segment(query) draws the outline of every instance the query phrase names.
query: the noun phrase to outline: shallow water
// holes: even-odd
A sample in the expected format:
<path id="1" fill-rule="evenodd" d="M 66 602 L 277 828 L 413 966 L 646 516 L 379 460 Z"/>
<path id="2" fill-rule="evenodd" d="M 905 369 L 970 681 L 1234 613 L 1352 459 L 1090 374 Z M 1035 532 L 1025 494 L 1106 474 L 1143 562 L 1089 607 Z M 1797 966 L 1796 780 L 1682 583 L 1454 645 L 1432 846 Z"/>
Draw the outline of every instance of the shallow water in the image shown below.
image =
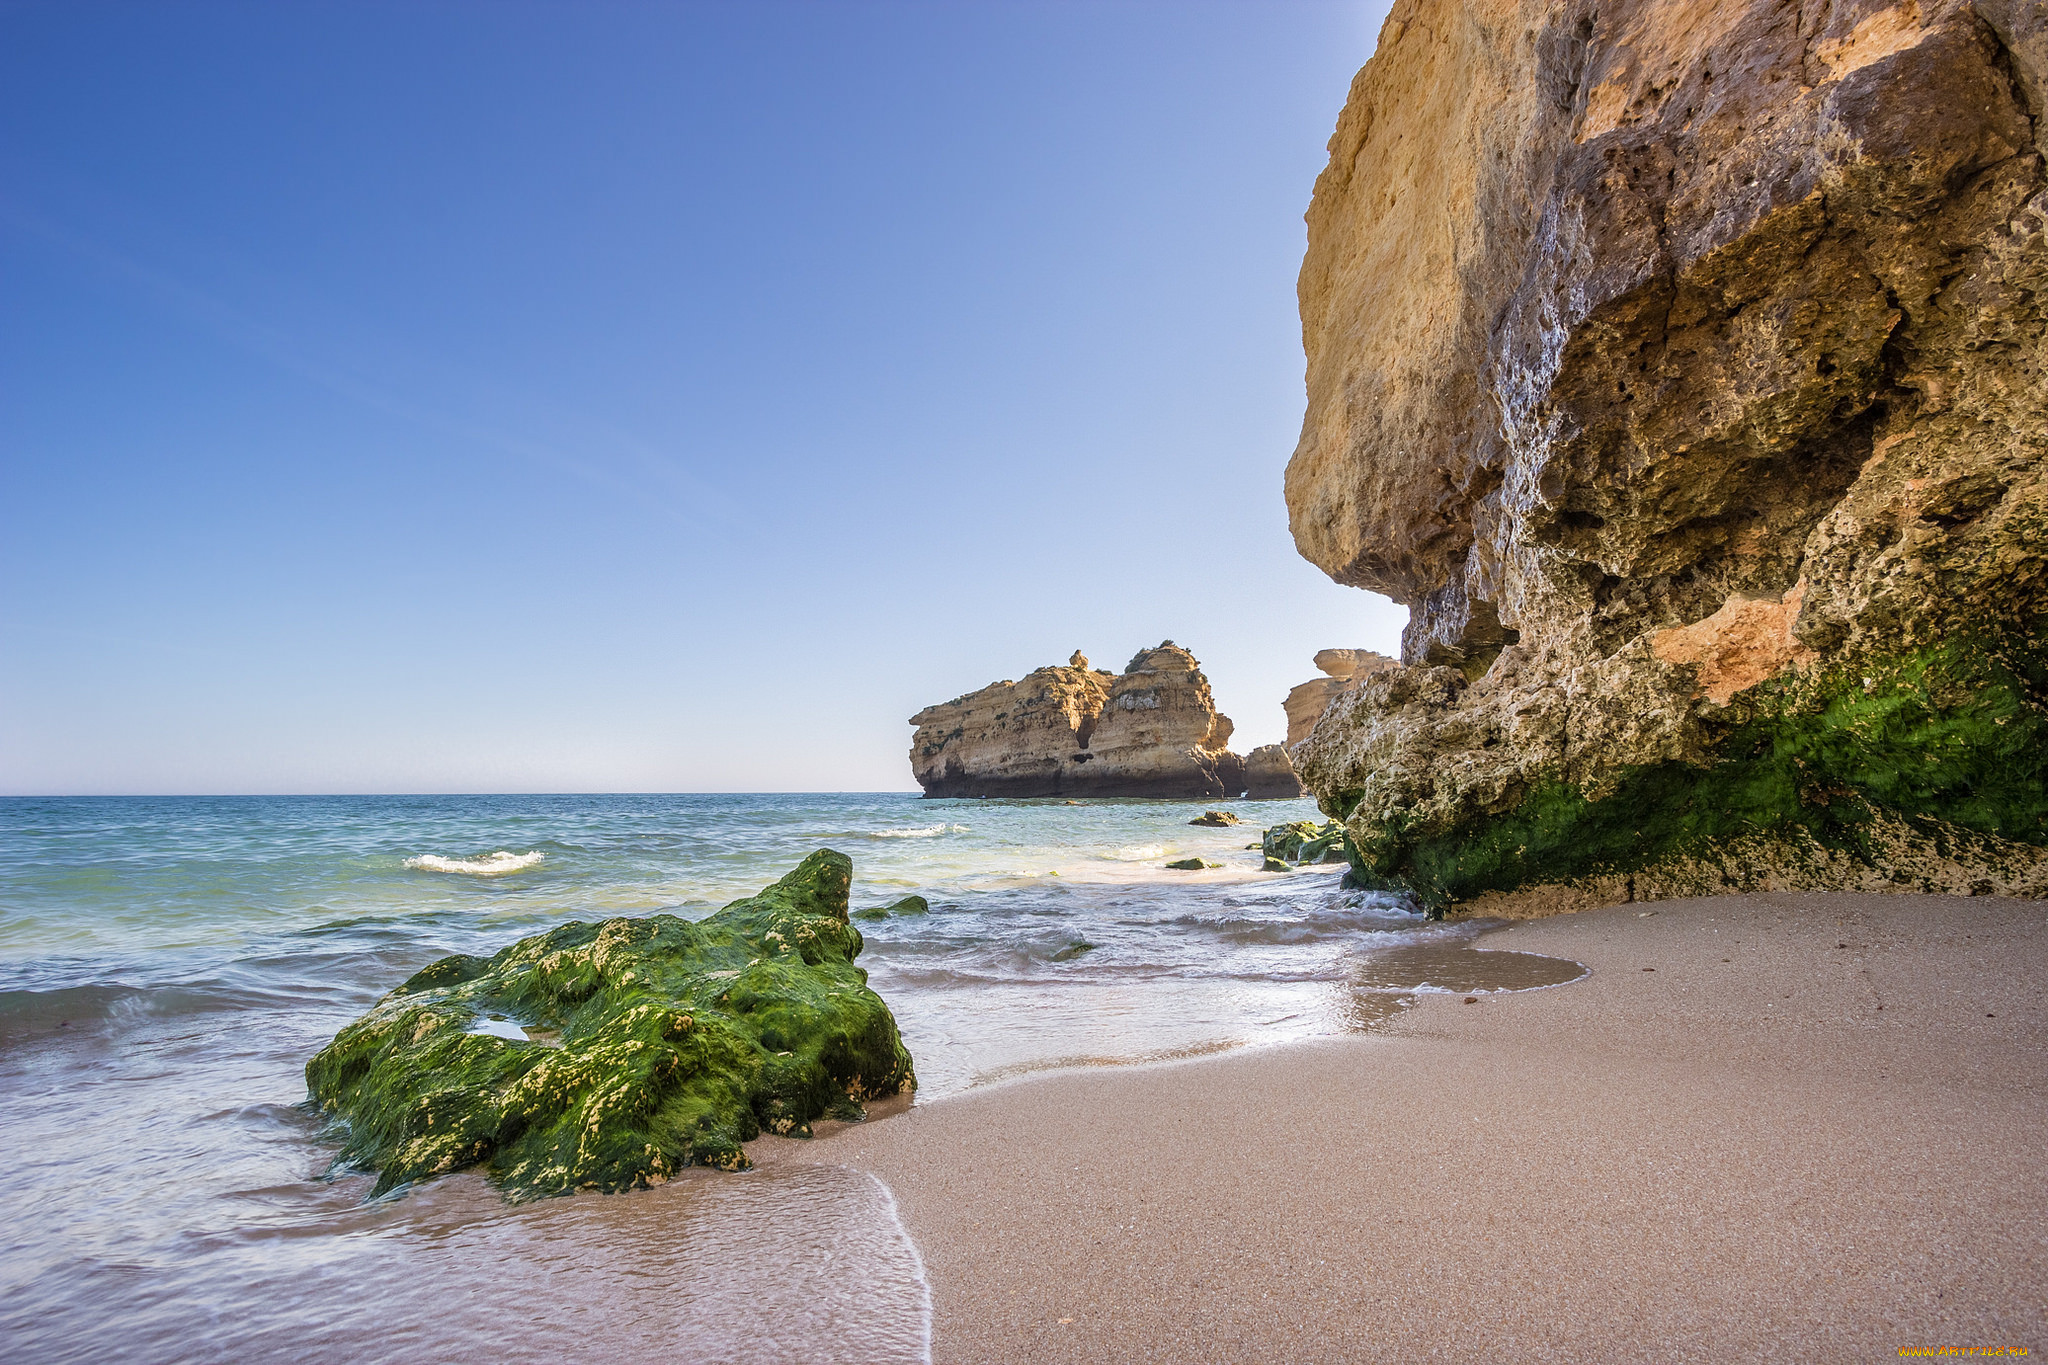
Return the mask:
<path id="1" fill-rule="evenodd" d="M 850 1170 L 695 1174 L 653 1192 L 509 1206 L 472 1175 L 364 1205 L 367 1178 L 320 1179 L 334 1152 L 301 1104 L 305 1060 L 385 990 L 439 955 L 494 950 L 558 921 L 666 911 L 698 917 L 775 879 L 819 846 L 854 857 L 856 908 L 923 893 L 931 914 L 861 922 L 872 985 L 891 1003 L 918 1066 L 921 1101 L 1047 1067 L 1158 1059 L 1367 1028 L 1422 988 L 1459 991 L 1544 985 L 1578 974 L 1576 965 L 1464 947 L 1471 931 L 1429 925 L 1390 898 L 1341 889 L 1337 867 L 1265 875 L 1249 845 L 1264 824 L 1314 815 L 1308 802 L 1232 802 L 1245 827 L 1190 828 L 1197 807 L 1165 802 L 929 802 L 898 795 L 0 800 L 0 1139 L 11 1158 L 0 1172 L 0 1345 L 9 1359 L 516 1359 L 573 1354 L 742 1361 L 923 1359 L 929 1296 L 886 1189 Z M 1225 865 L 1196 874 L 1161 867 L 1193 853 Z"/>

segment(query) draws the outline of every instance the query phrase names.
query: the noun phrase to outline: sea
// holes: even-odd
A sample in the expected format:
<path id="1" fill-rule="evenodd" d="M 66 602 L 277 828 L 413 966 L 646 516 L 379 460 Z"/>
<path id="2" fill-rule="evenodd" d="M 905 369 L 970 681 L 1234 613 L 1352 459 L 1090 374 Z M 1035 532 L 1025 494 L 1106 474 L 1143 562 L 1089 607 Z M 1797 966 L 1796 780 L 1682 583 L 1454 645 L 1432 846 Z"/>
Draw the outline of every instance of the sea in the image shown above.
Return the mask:
<path id="1" fill-rule="evenodd" d="M 477 1173 L 462 1173 L 370 1200 L 371 1176 L 336 1166 L 335 1135 L 307 1105 L 303 1066 L 338 1030 L 424 964 L 451 953 L 485 954 L 564 921 L 669 913 L 697 919 L 772 882 L 821 847 L 853 858 L 855 909 L 923 894 L 930 914 L 859 922 L 870 983 L 891 1006 L 916 1065 L 919 1104 L 1061 1068 L 1148 1064 L 1375 1028 L 1424 993 L 1556 985 L 1580 969 L 1490 970 L 1524 955 L 1472 952 L 1470 927 L 1429 922 L 1397 897 L 1345 888 L 1340 865 L 1267 873 L 1254 846 L 1265 825 L 1319 816 L 1309 801 L 1210 802 L 1243 822 L 1217 829 L 1188 823 L 1203 807 L 1155 800 L 929 800 L 901 794 L 0 798 L 0 1357 L 13 1362 L 632 1360 L 881 1362 L 929 1360 L 932 1304 L 922 1262 L 886 1187 L 867 1173 L 829 1165 L 766 1162 L 753 1173 L 692 1172 L 655 1190 L 509 1204 Z M 1188 856 L 1218 864 L 1199 872 L 1166 868 Z"/>

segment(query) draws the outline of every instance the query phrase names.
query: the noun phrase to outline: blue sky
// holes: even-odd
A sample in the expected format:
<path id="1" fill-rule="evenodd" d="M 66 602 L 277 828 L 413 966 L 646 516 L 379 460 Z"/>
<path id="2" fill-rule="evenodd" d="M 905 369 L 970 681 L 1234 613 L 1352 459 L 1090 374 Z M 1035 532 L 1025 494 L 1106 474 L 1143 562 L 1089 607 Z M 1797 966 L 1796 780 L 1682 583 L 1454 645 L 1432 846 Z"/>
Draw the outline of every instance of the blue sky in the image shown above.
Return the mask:
<path id="1" fill-rule="evenodd" d="M 1302 416 L 1302 361 L 1293 292 L 1308 196 L 1351 76 L 1371 51 L 1383 3 L 515 4 L 0 4 L 0 789 L 12 793 L 910 789 L 905 718 L 921 706 L 1084 650 L 1105 667 L 1169 636 L 1198 653 L 1245 749 L 1283 734 L 1280 699 L 1325 645 L 1394 648 L 1405 610 L 1330 582 L 1292 551 L 1280 483 Z"/>

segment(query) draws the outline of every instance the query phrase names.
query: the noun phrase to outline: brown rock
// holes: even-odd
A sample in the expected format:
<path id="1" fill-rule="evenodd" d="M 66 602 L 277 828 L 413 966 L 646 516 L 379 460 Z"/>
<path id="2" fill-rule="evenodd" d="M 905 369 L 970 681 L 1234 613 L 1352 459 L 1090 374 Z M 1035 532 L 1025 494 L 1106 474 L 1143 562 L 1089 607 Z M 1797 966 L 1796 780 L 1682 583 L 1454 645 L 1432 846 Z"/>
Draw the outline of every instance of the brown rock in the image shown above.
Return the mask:
<path id="1" fill-rule="evenodd" d="M 1296 545 L 1338 581 L 1381 591 L 1412 607 L 1401 669 L 1289 700 L 1294 762 L 1326 808 L 1344 812 L 1368 873 L 1421 886 L 1441 903 L 1555 883 L 1624 892 L 1724 885 L 1852 886 L 2048 888 L 2040 803 L 2048 736 L 2038 692 L 2048 600 L 2048 185 L 2043 168 L 2048 21 L 2038 0 L 1787 3 L 1782 0 L 1400 0 L 1352 89 L 1315 190 L 1300 286 L 1309 406 L 1285 485 Z M 1299 742 L 1293 720 L 1321 697 L 1320 718 Z"/>
<path id="2" fill-rule="evenodd" d="M 1018 682 L 1001 682 L 916 714 L 911 757 L 913 771 L 928 796 L 1074 796 L 1236 797 L 1246 789 L 1244 759 L 1227 749 L 1233 723 L 1216 711 L 1207 681 L 1192 655 L 1169 641 L 1137 655 L 1120 677 L 1074 665 L 1040 669 Z"/>
<path id="3" fill-rule="evenodd" d="M 1286 748 L 1281 745 L 1264 745 L 1254 749 L 1246 757 L 1247 781 L 1247 796 L 1257 799 L 1283 799 L 1298 798 L 1304 795 L 1304 788 L 1294 769 Z"/>
<path id="4" fill-rule="evenodd" d="M 1314 664 L 1328 676 L 1301 684 L 1291 689 L 1283 704 L 1288 722 L 1286 745 L 1291 749 L 1305 738 L 1332 701 L 1367 676 L 1399 666 L 1398 661 L 1373 651 L 1360 649 L 1325 649 L 1314 655 Z"/>
<path id="5" fill-rule="evenodd" d="M 1328 648 L 1316 652 L 1312 661 L 1317 669 L 1332 678 L 1347 679 L 1396 666 L 1397 661 L 1373 650 Z"/>

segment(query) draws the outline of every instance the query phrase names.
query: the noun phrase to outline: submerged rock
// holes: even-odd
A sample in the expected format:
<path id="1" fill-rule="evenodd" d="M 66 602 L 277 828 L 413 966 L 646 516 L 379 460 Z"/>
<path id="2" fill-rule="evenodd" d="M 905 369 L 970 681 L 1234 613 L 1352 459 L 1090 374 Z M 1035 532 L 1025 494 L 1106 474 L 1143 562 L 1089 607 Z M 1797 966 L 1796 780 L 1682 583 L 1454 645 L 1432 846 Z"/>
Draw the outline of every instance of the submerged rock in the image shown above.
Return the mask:
<path id="1" fill-rule="evenodd" d="M 852 919 L 872 921 L 897 916 L 923 915 L 929 912 L 930 907 L 928 901 L 920 895 L 912 894 L 885 906 L 867 908 L 853 913 Z"/>
<path id="2" fill-rule="evenodd" d="M 1254 799 L 1289 799 L 1302 797 L 1304 789 L 1284 746 L 1275 744 L 1256 747 L 1247 757 L 1247 796 Z"/>
<path id="3" fill-rule="evenodd" d="M 1212 827 L 1229 827 L 1239 825 L 1242 821 L 1232 812 L 1211 810 L 1188 822 L 1191 826 Z"/>
<path id="4" fill-rule="evenodd" d="M 376 1192 L 478 1164 L 512 1197 L 629 1189 L 659 1182 L 691 1163 L 743 1170 L 750 1164 L 740 1144 L 768 1131 L 806 1136 L 814 1118 L 862 1116 L 861 1101 L 915 1088 L 912 1064 L 889 1010 L 853 962 L 863 943 L 847 917 L 851 860 L 829 849 L 812 855 L 779 882 L 696 923 L 672 915 L 571 923 L 516 943 L 490 958 L 451 956 L 420 971 L 341 1032 L 306 1067 L 312 1103 L 347 1125 L 340 1161 L 379 1171 Z M 518 1041 L 476 1030 L 481 1018 L 515 1019 L 549 1041 Z"/>
<path id="5" fill-rule="evenodd" d="M 2048 12 L 2032 0 L 1851 0 L 1798 12 L 1774 1 L 1400 0 L 1350 94 L 1315 191 L 1300 287 L 1309 405 L 1285 486 L 1296 546 L 1334 578 L 1410 605 L 1402 668 L 1372 674 L 1332 699 L 1292 757 L 1325 811 L 1347 820 L 1360 881 L 1410 890 L 1435 909 L 1476 901 L 1505 914 L 1727 889 L 1847 888 L 2048 893 L 2048 173 Z"/>
<path id="6" fill-rule="evenodd" d="M 1220 866 L 1220 864 L 1206 861 L 1198 857 L 1193 857 L 1170 862 L 1164 866 L 1172 870 L 1199 870 L 1212 869 Z"/>
<path id="7" fill-rule="evenodd" d="M 1227 748 L 1234 725 L 1216 710 L 1207 679 L 1190 652 L 1168 641 L 1135 656 L 1121 676 L 1092 669 L 1077 650 L 1068 666 L 1040 668 L 1019 681 L 1002 681 L 917 713 L 910 757 L 916 779 L 930 797 L 1024 797 L 1081 795 L 1180 798 L 1233 798 L 1245 791 L 1245 761 Z"/>

